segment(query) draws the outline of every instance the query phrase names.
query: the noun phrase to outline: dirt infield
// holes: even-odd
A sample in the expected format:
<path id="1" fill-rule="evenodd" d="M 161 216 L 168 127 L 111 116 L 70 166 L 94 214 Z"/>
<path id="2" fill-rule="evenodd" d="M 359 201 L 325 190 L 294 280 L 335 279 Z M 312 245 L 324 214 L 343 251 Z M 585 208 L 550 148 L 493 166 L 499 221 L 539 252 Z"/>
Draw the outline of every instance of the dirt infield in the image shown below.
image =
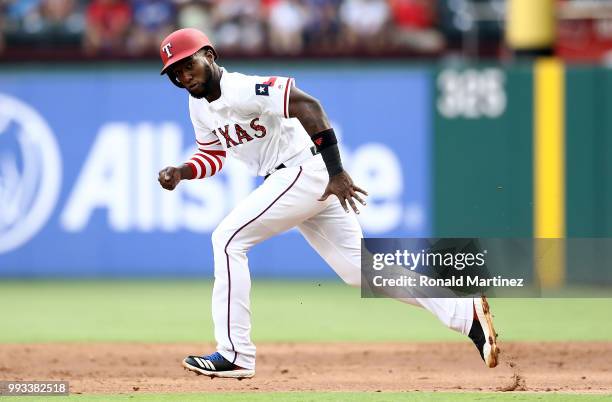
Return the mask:
<path id="1" fill-rule="evenodd" d="M 387 343 L 259 344 L 257 374 L 255 378 L 241 381 L 226 379 L 211 379 L 188 372 L 181 367 L 180 362 L 185 355 L 212 350 L 212 345 L 192 344 L 73 343 L 67 344 L 0 344 L 0 380 L 69 380 L 72 393 L 130 393 L 238 391 L 434 391 L 551 391 L 596 393 L 612 391 L 612 342 L 502 343 L 502 361 L 497 369 L 486 369 L 470 342 L 460 343 Z"/>

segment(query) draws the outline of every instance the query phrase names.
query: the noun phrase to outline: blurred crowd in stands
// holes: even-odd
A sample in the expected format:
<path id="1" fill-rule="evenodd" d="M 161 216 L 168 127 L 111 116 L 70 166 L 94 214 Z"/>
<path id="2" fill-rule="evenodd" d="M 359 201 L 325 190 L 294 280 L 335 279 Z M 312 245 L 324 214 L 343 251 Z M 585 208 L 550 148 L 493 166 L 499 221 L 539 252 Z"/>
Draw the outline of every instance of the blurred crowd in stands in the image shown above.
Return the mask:
<path id="1" fill-rule="evenodd" d="M 96 58 L 155 57 L 162 38 L 177 28 L 196 27 L 207 33 L 223 56 L 307 56 L 413 55 L 435 55 L 456 50 L 496 56 L 503 41 L 506 0 L 0 0 L 0 61 L 3 54 L 50 58 L 71 58 L 92 57 Z M 612 0 L 570 0 L 576 3 L 612 3 Z M 567 30 L 570 34 L 577 30 L 573 27 Z M 569 3 L 569 0 L 555 0 L 560 3 Z"/>
<path id="2" fill-rule="evenodd" d="M 158 51 L 158 45 L 162 38 L 175 29 L 185 27 L 196 27 L 207 33 L 221 52 L 240 55 L 261 54 L 281 55 L 354 53 L 358 49 L 373 53 L 408 50 L 420 52 L 437 52 L 445 46 L 445 39 L 439 28 L 439 12 L 436 0 L 88 0 L 0 0 L 1 17 L 0 22 L 2 37 L 0 47 L 33 51 L 62 52 L 76 49 L 86 55 L 151 55 Z M 460 4 L 463 0 L 450 2 Z"/>

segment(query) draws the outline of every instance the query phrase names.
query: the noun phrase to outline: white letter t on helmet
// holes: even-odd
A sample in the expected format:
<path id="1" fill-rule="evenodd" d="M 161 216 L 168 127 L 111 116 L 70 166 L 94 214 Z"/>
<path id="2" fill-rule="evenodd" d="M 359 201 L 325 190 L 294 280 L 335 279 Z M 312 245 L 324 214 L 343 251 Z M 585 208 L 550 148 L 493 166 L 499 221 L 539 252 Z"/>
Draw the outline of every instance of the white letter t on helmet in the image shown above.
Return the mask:
<path id="1" fill-rule="evenodd" d="M 166 43 L 168 44 L 164 45 L 162 49 L 166 54 L 168 58 L 172 57 L 172 53 L 170 52 L 170 48 L 172 48 L 172 47 L 171 43 Z"/>

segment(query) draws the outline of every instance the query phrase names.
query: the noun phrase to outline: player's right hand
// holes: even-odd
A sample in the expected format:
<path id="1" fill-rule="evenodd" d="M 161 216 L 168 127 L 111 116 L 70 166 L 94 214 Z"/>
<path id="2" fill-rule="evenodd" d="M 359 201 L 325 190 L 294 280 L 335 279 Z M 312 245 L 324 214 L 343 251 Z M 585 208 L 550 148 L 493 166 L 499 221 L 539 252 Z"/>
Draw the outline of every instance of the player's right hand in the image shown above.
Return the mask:
<path id="1" fill-rule="evenodd" d="M 159 173 L 158 181 L 163 188 L 167 190 L 174 190 L 175 188 L 181 180 L 181 169 L 174 167 L 170 166 L 161 170 Z"/>

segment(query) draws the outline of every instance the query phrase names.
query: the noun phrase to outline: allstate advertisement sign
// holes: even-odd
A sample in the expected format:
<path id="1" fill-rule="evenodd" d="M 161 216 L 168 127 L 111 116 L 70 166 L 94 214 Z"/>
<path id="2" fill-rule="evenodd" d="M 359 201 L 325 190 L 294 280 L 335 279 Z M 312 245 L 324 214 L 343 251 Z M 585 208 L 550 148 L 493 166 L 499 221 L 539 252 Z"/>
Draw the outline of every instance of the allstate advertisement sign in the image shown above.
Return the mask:
<path id="1" fill-rule="evenodd" d="M 0 78 L 0 277 L 66 276 L 184 276 L 212 274 L 211 232 L 232 207 L 262 181 L 239 162 L 229 160 L 221 174 L 209 179 L 182 183 L 174 193 L 160 189 L 156 179 L 159 168 L 186 160 L 194 150 L 193 131 L 188 117 L 187 96 L 150 68 L 124 71 L 4 72 Z M 341 138 L 343 160 L 356 182 L 370 192 L 369 204 L 360 218 L 366 236 L 428 236 L 430 228 L 429 205 L 429 141 L 431 126 L 430 76 L 424 71 L 342 70 L 296 70 L 297 85 L 320 99 Z M 312 251 L 297 231 L 290 231 L 253 248 L 249 256 L 252 273 L 256 276 L 306 277 L 334 275 L 321 258 Z M 263 75 L 285 74 L 289 72 L 245 70 L 238 67 L 234 70 Z"/>
<path id="2" fill-rule="evenodd" d="M 55 206 L 61 186 L 62 168 L 59 147 L 51 130 L 43 117 L 34 109 L 16 98 L 0 93 L 0 209 L 0 254 L 16 249 L 31 240 L 46 223 Z"/>

